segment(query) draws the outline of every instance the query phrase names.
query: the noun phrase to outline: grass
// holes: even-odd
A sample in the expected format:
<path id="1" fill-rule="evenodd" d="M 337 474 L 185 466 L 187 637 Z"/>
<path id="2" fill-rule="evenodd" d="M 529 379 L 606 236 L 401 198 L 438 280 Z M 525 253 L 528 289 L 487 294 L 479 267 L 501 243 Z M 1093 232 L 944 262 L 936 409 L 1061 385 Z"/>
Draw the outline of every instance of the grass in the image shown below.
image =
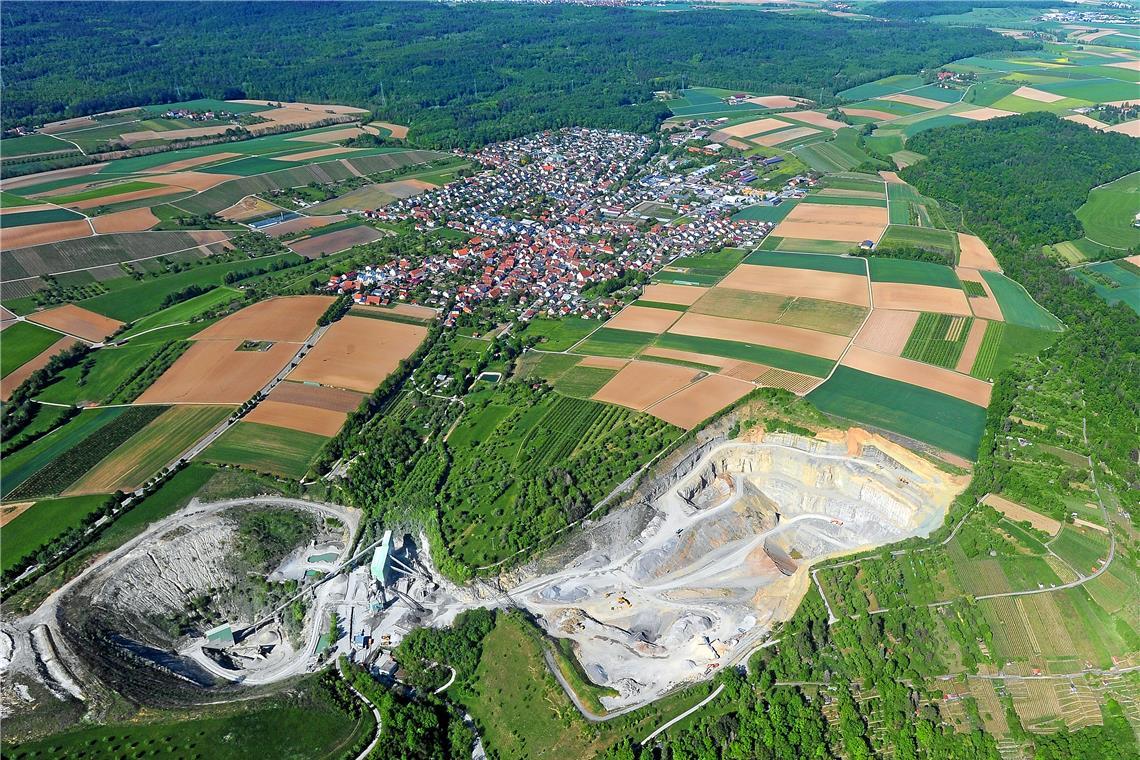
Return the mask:
<path id="1" fill-rule="evenodd" d="M 888 282 L 927 285 L 958 289 L 962 288 L 957 276 L 950 267 L 927 262 L 874 257 L 869 260 L 872 282 Z"/>
<path id="2" fill-rule="evenodd" d="M 994 377 L 994 368 L 1005 331 L 1005 323 L 996 321 L 988 322 L 980 347 L 970 370 L 971 376 L 988 381 Z"/>
<path id="3" fill-rule="evenodd" d="M 599 326 L 598 320 L 589 320 L 578 317 L 568 317 L 561 319 L 555 319 L 537 318 L 530 321 L 521 335 L 526 337 L 535 336 L 540 339 L 538 345 L 543 351 L 563 351 L 568 349 Z"/>
<path id="4" fill-rule="evenodd" d="M 519 360 L 518 375 L 525 378 L 537 377 L 545 379 L 549 383 L 553 384 L 565 373 L 577 365 L 581 357 L 573 354 L 543 353 L 532 351 L 527 353 Z"/>
<path id="5" fill-rule="evenodd" d="M 180 324 L 207 311 L 232 301 L 243 301 L 241 292 L 225 287 L 217 287 L 205 293 L 139 319 L 133 323 L 130 329 L 116 337 L 116 340 L 137 339 L 144 332 L 148 334 L 155 329 Z"/>
<path id="6" fill-rule="evenodd" d="M 7 228 L 31 225 L 80 220 L 85 217 L 75 212 L 61 208 L 3 214 L 0 218 L 0 228 Z"/>
<path id="7" fill-rule="evenodd" d="M 4 191 L 0 191 L 0 207 L 5 208 L 36 205 L 40 202 L 35 200 L 25 198 L 12 192 Z"/>
<path id="8" fill-rule="evenodd" d="M 917 227 L 891 223 L 879 243 L 880 248 L 889 248 L 893 246 L 906 247 L 913 247 L 937 253 L 946 257 L 949 262 L 953 262 L 957 251 L 957 239 L 954 233 L 946 230 L 927 227 Z M 908 207 L 908 216 L 911 211 Z"/>
<path id="9" fill-rule="evenodd" d="M 783 267 L 861 275 L 866 275 L 865 260 L 858 258 L 814 255 L 808 254 L 773 251 L 757 251 L 749 256 L 744 260 L 745 264 Z"/>
<path id="10" fill-rule="evenodd" d="M 999 273 L 988 271 L 981 271 L 982 275 L 997 299 L 1005 322 L 1041 330 L 1059 331 L 1064 328 L 1060 321 L 1033 300 L 1021 285 Z"/>
<path id="11" fill-rule="evenodd" d="M 903 357 L 950 369 L 955 367 L 964 347 L 973 319 L 968 317 L 956 317 L 944 314 L 921 313 L 902 352 Z"/>
<path id="12" fill-rule="evenodd" d="M 1078 277 L 1092 286 L 1099 296 L 1107 301 L 1110 305 L 1122 301 L 1140 315 L 1140 275 L 1128 267 L 1127 262 L 1111 261 L 1094 264 L 1074 270 Z"/>
<path id="13" fill-rule="evenodd" d="M 1087 529 L 1083 532 L 1071 526 L 1065 526 L 1054 540 L 1050 543 L 1050 547 L 1054 552 L 1082 575 L 1088 575 L 1095 571 L 1098 561 L 1107 558 L 1108 550 L 1107 537 Z"/>
<path id="14" fill-rule="evenodd" d="M 726 340 L 666 333 L 658 337 L 655 345 L 665 348 L 687 351 L 743 360 L 818 377 L 825 377 L 835 362 L 825 359 L 787 350 Z"/>
<path id="15" fill-rule="evenodd" d="M 1005 326 L 1001 333 L 1001 342 L 993 365 L 992 374 L 995 378 L 1013 363 L 1015 357 L 1021 354 L 1036 355 L 1055 342 L 1057 338 L 1058 332 L 1038 330 L 1004 322 Z"/>
<path id="16" fill-rule="evenodd" d="M 0 462 L 0 480 L 5 495 L 17 487 L 39 470 L 69 450 L 88 436 L 126 411 L 124 406 L 100 409 L 84 410 L 66 424 L 27 446 L 4 457 Z"/>
<path id="17" fill-rule="evenodd" d="M 59 374 L 59 379 L 43 390 L 36 398 L 43 402 L 74 405 L 103 402 L 125 381 L 137 372 L 158 349 L 158 345 L 148 342 L 139 342 L 120 347 L 102 348 L 90 354 L 91 368 L 84 376 L 82 366 L 68 368 Z"/>
<path id="18" fill-rule="evenodd" d="M 222 279 L 227 273 L 248 271 L 269 267 L 279 260 L 301 260 L 296 254 L 287 253 L 254 259 L 194 266 L 182 272 L 142 280 L 80 302 L 83 307 L 104 315 L 123 321 L 133 321 L 161 310 L 161 305 L 166 296 L 192 285 L 222 284 Z"/>
<path id="19" fill-rule="evenodd" d="M 784 238 L 779 243 L 778 250 L 786 252 L 795 252 L 825 254 L 840 256 L 850 254 L 855 248 L 855 244 L 850 242 L 823 240 L 816 240 L 792 238 Z"/>
<path id="20" fill-rule="evenodd" d="M 290 759 L 339 757 L 357 729 L 357 721 L 338 709 L 314 685 L 300 685 L 288 698 L 261 699 L 224 707 L 180 713 L 157 713 L 158 721 L 89 726 L 14 747 L 5 744 L 5 757 L 14 760 L 50 757 L 79 757 L 108 760 L 149 756 L 170 757 L 208 757 L 220 760 L 238 760 L 257 756 Z"/>
<path id="21" fill-rule="evenodd" d="M 232 407 L 184 405 L 172 407 L 122 444 L 85 475 L 72 485 L 70 492 L 96 492 L 105 493 L 117 490 L 129 491 L 138 488 L 227 417 Z"/>
<path id="22" fill-rule="evenodd" d="M 919 87 L 924 84 L 923 78 L 917 75 L 904 74 L 891 76 L 845 90 L 839 93 L 839 97 L 848 100 L 856 100 L 876 97 L 892 94 Z"/>
<path id="23" fill-rule="evenodd" d="M 50 200 L 57 205 L 65 206 L 69 204 L 79 202 L 107 197 L 120 194 L 163 187 L 159 184 L 148 182 L 134 180 L 100 187 L 68 195 L 54 196 Z"/>
<path id="24" fill-rule="evenodd" d="M 556 390 L 566 395 L 578 398 L 588 398 L 599 390 L 616 374 L 616 370 L 603 368 L 574 366 L 563 373 L 553 384 Z"/>
<path id="25" fill-rule="evenodd" d="M 835 175 L 824 177 L 821 183 L 823 187 L 831 189 L 864 192 L 875 192 L 880 194 L 884 192 L 884 182 L 880 179 L 865 178 L 853 176 Z"/>
<path id="26" fill-rule="evenodd" d="M 685 269 L 690 273 L 722 277 L 727 274 L 739 264 L 746 254 L 744 250 L 733 248 L 725 248 L 718 251 L 711 251 L 702 255 L 681 257 L 671 263 L 672 267 Z"/>
<path id="27" fill-rule="evenodd" d="M 643 349 L 656 337 L 652 334 L 612 328 L 602 327 L 595 332 L 575 348 L 575 352 L 591 355 L 613 357 L 632 357 Z"/>
<path id="28" fill-rule="evenodd" d="M 1132 225 L 1133 219 L 1140 205 L 1140 172 L 1135 172 L 1089 192 L 1088 200 L 1075 213 L 1081 222 L 1087 238 L 1096 243 L 1120 249 L 1129 249 L 1140 246 L 1140 230 Z"/>
<path id="29" fill-rule="evenodd" d="M 23 558 L 67 531 L 82 524 L 87 515 L 101 507 L 106 498 L 103 494 L 77 497 L 39 500 L 31 507 L 10 521 L 0 529 L 4 545 L 3 557 L 0 561 L 0 567 L 5 572 L 12 567 L 18 566 Z"/>
<path id="30" fill-rule="evenodd" d="M 232 427 L 218 439 L 208 446 L 202 455 L 205 461 L 234 465 L 259 472 L 267 472 L 295 479 L 303 477 L 311 462 L 327 439 L 315 434 L 251 422 L 242 421 Z"/>
<path id="31" fill-rule="evenodd" d="M 887 207 L 887 201 L 883 198 L 841 197 L 814 195 L 810 195 L 803 199 L 803 203 L 834 205 L 855 206 L 867 206 L 885 208 Z"/>
<path id="32" fill-rule="evenodd" d="M 0 154 L 7 158 L 60 151 L 76 151 L 76 146 L 47 134 L 31 134 L 28 135 L 0 140 Z"/>
<path id="33" fill-rule="evenodd" d="M 757 205 L 748 207 L 733 215 L 733 220 L 747 220 L 777 222 L 783 220 L 798 203 L 798 201 L 785 201 L 776 206 Z"/>
<path id="34" fill-rule="evenodd" d="M 0 376 L 6 377 L 21 366 L 40 354 L 63 337 L 58 333 L 30 322 L 18 322 L 4 329 L 0 338 L 2 345 L 0 352 Z"/>
<path id="35" fill-rule="evenodd" d="M 985 409 L 953 397 L 913 385 L 877 376 L 840 365 L 829 380 L 808 395 L 809 400 L 825 412 L 850 420 L 877 426 L 932 445 L 971 460 L 975 458 L 985 420 Z"/>

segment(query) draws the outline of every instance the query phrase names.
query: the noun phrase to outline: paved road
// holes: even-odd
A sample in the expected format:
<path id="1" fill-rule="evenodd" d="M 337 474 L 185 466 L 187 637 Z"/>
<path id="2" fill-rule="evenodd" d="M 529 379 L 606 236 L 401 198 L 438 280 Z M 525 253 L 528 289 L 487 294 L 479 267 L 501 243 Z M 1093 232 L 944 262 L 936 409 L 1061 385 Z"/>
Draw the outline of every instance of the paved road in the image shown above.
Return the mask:
<path id="1" fill-rule="evenodd" d="M 381 716 L 377 707 L 366 696 L 356 689 L 352 683 L 344 673 L 339 659 L 337 665 L 338 672 L 345 681 L 351 691 L 371 710 L 375 720 L 375 733 L 371 742 L 357 755 L 356 760 L 366 760 L 371 754 L 380 740 L 381 730 Z"/>
<path id="2" fill-rule="evenodd" d="M 658 735 L 685 718 L 701 709 L 720 695 L 725 686 L 721 684 L 705 699 L 693 707 L 677 716 L 656 729 L 643 740 L 640 742 L 641 746 L 645 746 Z"/>

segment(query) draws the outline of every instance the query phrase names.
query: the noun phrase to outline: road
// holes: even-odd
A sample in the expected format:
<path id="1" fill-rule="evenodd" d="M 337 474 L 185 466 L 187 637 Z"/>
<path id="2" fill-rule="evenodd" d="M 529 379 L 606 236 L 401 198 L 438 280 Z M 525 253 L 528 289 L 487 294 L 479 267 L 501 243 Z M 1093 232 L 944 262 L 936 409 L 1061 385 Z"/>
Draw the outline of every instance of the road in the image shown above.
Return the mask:
<path id="1" fill-rule="evenodd" d="M 701 709 L 718 697 L 725 687 L 721 684 L 706 698 L 696 705 L 677 716 L 656 729 L 640 742 L 640 746 L 645 746 L 657 736 L 672 726 Z"/>
<path id="2" fill-rule="evenodd" d="M 350 690 L 371 710 L 375 720 L 375 732 L 371 742 L 357 755 L 356 760 L 366 760 L 371 754 L 379 742 L 382 728 L 381 721 L 381 716 L 378 709 L 364 694 L 357 690 L 344 673 L 340 660 L 338 660 L 337 668 L 340 675 L 345 681 Z"/>

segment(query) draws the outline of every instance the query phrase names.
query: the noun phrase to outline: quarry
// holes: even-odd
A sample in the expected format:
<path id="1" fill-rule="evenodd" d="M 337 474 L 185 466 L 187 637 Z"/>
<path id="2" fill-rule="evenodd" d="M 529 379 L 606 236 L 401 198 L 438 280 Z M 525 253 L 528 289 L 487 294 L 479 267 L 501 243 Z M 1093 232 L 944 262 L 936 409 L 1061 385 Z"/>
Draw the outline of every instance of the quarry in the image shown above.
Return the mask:
<path id="1" fill-rule="evenodd" d="M 523 607 L 550 636 L 568 639 L 589 679 L 612 691 L 600 700 L 610 715 L 627 711 L 727 667 L 740 665 L 797 606 L 811 585 L 810 567 L 821 560 L 931 533 L 967 480 L 882 437 L 853 429 L 806 436 L 755 431 L 741 439 L 708 441 L 656 476 L 648 487 L 599 520 L 587 522 L 569 538 L 516 572 L 459 586 L 436 573 L 425 537 L 385 530 L 378 540 L 361 539 L 358 510 L 294 499 L 252 499 L 191 505 L 163 520 L 59 590 L 34 614 L 4 626 L 4 664 L 37 680 L 60 697 L 83 699 L 100 680 L 146 704 L 159 692 L 169 704 L 225 698 L 318 670 L 342 655 L 393 678 L 398 670 L 390 651 L 414 627 L 447 625 L 462 611 L 478 607 Z"/>

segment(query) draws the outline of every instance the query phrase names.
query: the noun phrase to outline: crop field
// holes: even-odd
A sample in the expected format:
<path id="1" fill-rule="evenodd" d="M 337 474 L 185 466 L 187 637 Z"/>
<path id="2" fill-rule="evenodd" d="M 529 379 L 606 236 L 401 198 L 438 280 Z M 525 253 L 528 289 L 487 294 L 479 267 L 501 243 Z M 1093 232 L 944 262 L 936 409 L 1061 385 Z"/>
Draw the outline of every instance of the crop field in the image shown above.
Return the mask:
<path id="1" fill-rule="evenodd" d="M 822 205 L 801 203 L 779 223 L 773 233 L 781 237 L 856 243 L 878 239 L 888 222 L 887 210 L 883 208 L 849 205 Z"/>
<path id="2" fill-rule="evenodd" d="M 704 337 L 666 333 L 658 337 L 655 345 L 662 348 L 705 354 L 744 361 L 787 370 L 817 377 L 825 377 L 835 363 L 829 360 L 792 351 L 734 341 Z"/>
<path id="3" fill-rule="evenodd" d="M 58 139 L 48 134 L 30 134 L 28 135 L 0 140 L 0 154 L 7 158 L 54 152 L 76 152 L 75 146 L 63 140 Z"/>
<path id="4" fill-rule="evenodd" d="M 207 292 L 132 321 L 132 326 L 115 338 L 118 340 L 131 339 L 159 328 L 179 325 L 219 306 L 241 300 L 243 296 L 240 292 L 228 287 L 214 287 Z M 165 276 L 157 280 L 163 282 Z"/>
<path id="5" fill-rule="evenodd" d="M 731 91 L 705 87 L 693 87 L 681 91 L 682 97 L 666 102 L 675 117 L 709 116 L 707 117 L 736 116 L 767 110 L 760 106 L 749 103 L 729 105 L 723 99 L 734 93 Z"/>
<path id="6" fill-rule="evenodd" d="M 80 220 L 84 219 L 81 214 L 65 209 L 56 208 L 50 209 L 13 213 L 6 213 L 0 216 L 0 230 L 29 225 L 37 225 Z"/>
<path id="7" fill-rule="evenodd" d="M 631 357 L 646 347 L 654 338 L 653 334 L 602 327 L 592 334 L 584 341 L 575 347 L 575 352 L 580 353 L 601 356 L 620 357 Z"/>
<path id="8" fill-rule="evenodd" d="M 989 286 L 1000 306 L 1005 322 L 1041 330 L 1059 331 L 1063 328 L 1060 322 L 1032 299 L 1021 285 L 996 272 L 982 271 L 982 277 Z"/>
<path id="9" fill-rule="evenodd" d="M 953 263 L 958 249 L 957 238 L 954 233 L 945 230 L 928 227 L 915 227 L 897 224 L 890 224 L 879 243 L 880 247 L 888 248 L 893 247 L 914 247 L 940 254 L 946 258 L 948 264 Z"/>
<path id="10" fill-rule="evenodd" d="M 621 369 L 601 388 L 592 396 L 594 400 L 620 405 L 639 411 L 643 411 L 655 403 L 689 385 L 701 377 L 701 372 L 689 367 L 646 361 L 633 361 Z"/>
<path id="11" fill-rule="evenodd" d="M 711 251 L 700 255 L 681 257 L 674 260 L 670 265 L 675 268 L 683 269 L 688 273 L 709 276 L 722 277 L 730 272 L 744 259 L 746 252 L 735 248 L 725 248 L 718 251 Z"/>
<path id="12" fill-rule="evenodd" d="M 349 315 L 334 323 L 290 374 L 290 380 L 315 382 L 326 385 L 369 393 L 399 365 L 400 361 L 411 355 L 428 334 L 424 326 L 353 316 Z"/>
<path id="13" fill-rule="evenodd" d="M 5 497 L 20 498 L 58 494 L 65 490 L 118 447 L 164 412 L 167 407 L 155 406 L 128 407 L 69 448 L 63 451 L 5 493 Z M 6 490 L 11 485 L 5 482 Z M 66 428 L 59 429 L 61 434 Z"/>
<path id="14" fill-rule="evenodd" d="M 722 340 L 728 340 L 760 345 L 837 360 L 849 342 L 844 336 L 785 325 L 693 313 L 686 313 L 669 329 L 670 333 Z"/>
<path id="15" fill-rule="evenodd" d="M 0 354 L 0 376 L 7 376 L 18 368 L 56 343 L 62 336 L 58 333 L 29 322 L 18 322 L 7 327 L 2 331 L 3 350 Z"/>
<path id="16" fill-rule="evenodd" d="M 1123 260 L 1093 264 L 1073 270 L 1081 279 L 1091 285 L 1098 294 L 1110 304 L 1122 302 L 1140 314 L 1140 272 L 1131 261 Z"/>
<path id="17" fill-rule="evenodd" d="M 327 439 L 320 435 L 252 422 L 242 421 L 232 427 L 217 440 L 208 446 L 202 454 L 204 461 L 233 465 L 259 472 L 265 472 L 295 479 L 303 477 L 312 461 Z"/>
<path id="18" fill-rule="evenodd" d="M 555 389 L 565 395 L 577 398 L 590 398 L 613 378 L 617 370 L 601 367 L 591 367 L 578 365 L 570 368 L 560 375 L 553 383 Z"/>
<path id="19" fill-rule="evenodd" d="M 648 413 L 680 428 L 690 430 L 720 410 L 732 404 L 753 390 L 751 383 L 720 375 L 709 375 L 649 407 Z"/>
<path id="20" fill-rule="evenodd" d="M 1070 526 L 1065 526 L 1057 537 L 1050 544 L 1051 549 L 1078 572 L 1086 576 L 1092 574 L 1099 566 L 1099 562 L 1107 558 L 1108 550 L 1107 536 L 1090 529 L 1080 529 Z"/>
<path id="21" fill-rule="evenodd" d="M 23 558 L 73 528 L 80 526 L 88 515 L 101 507 L 107 497 L 101 495 L 40 500 L 7 523 L 0 530 L 4 544 L 3 556 L 0 560 L 0 567 L 4 572 L 19 565 Z"/>
<path id="22" fill-rule="evenodd" d="M 840 92 L 839 97 L 848 100 L 855 100 L 873 98 L 921 87 L 925 84 L 921 76 L 904 74 L 891 76 L 872 82 L 860 85 Z"/>
<path id="23" fill-rule="evenodd" d="M 985 409 L 955 397 L 840 365 L 829 380 L 809 394 L 808 398 L 825 412 L 847 419 L 884 428 L 932 445 L 968 459 L 974 460 L 985 421 Z"/>
<path id="24" fill-rule="evenodd" d="M 827 196 L 820 194 L 812 194 L 803 199 L 802 203 L 829 205 L 859 205 L 883 208 L 887 207 L 887 201 L 883 198 L 862 197 L 850 195 L 844 196 Z"/>
<path id="25" fill-rule="evenodd" d="M 858 145 L 858 131 L 854 128 L 848 127 L 837 130 L 834 139 L 814 142 L 795 149 L 796 155 L 813 168 L 827 172 L 837 172 L 850 170 L 870 160 L 870 156 Z"/>
<path id="26" fill-rule="evenodd" d="M 841 258 L 826 256 L 768 251 L 759 251 L 748 256 L 745 260 L 744 264 L 772 267 L 780 267 L 865 276 L 866 270 L 864 260 L 856 258 Z"/>
<path id="27" fill-rule="evenodd" d="M 858 329 L 868 311 L 860 306 L 817 299 L 755 293 L 723 287 L 715 287 L 690 308 L 690 312 L 767 322 L 827 332 L 838 335 L 851 336 Z"/>
<path id="28" fill-rule="evenodd" d="M 972 318 L 931 313 L 922 313 L 902 352 L 903 357 L 950 369 L 955 367 L 961 354 L 971 327 Z"/>
<path id="29" fill-rule="evenodd" d="M 233 408 L 222 406 L 188 406 L 171 407 L 133 435 L 87 472 L 67 490 L 67 494 L 108 493 L 118 490 L 131 491 L 143 485 L 146 481 L 226 418 Z"/>
<path id="30" fill-rule="evenodd" d="M 78 337 L 91 342 L 100 342 L 113 333 L 122 326 L 121 322 L 101 315 L 72 304 L 65 304 L 29 315 L 29 320 L 57 331 Z"/>
<path id="31" fill-rule="evenodd" d="M 536 318 L 527 323 L 522 335 L 527 336 L 539 336 L 538 347 L 545 351 L 563 351 L 568 349 L 598 327 L 598 321 L 584 319 L 577 317 L 568 317 L 560 319 Z"/>
<path id="32" fill-rule="evenodd" d="M 279 342 L 262 351 L 238 351 L 244 339 L 223 340 L 197 340 L 137 399 L 141 403 L 242 404 L 262 388 L 296 353 L 298 345 Z"/>
<path id="33" fill-rule="evenodd" d="M 988 381 L 995 376 L 995 368 L 998 355 L 1003 339 L 1006 326 L 1004 322 L 991 321 L 987 323 L 982 342 L 970 371 L 971 376 Z"/>
<path id="34" fill-rule="evenodd" d="M 73 448 L 86 438 L 125 412 L 125 407 L 111 407 L 98 409 L 85 410 L 61 427 L 27 446 L 4 457 L 0 464 L 4 497 L 41 469 Z"/>
<path id="35" fill-rule="evenodd" d="M 855 247 L 853 243 L 844 241 L 820 240 L 787 237 L 789 238 L 778 238 L 779 242 L 775 249 L 777 251 L 837 255 L 851 254 Z"/>
<path id="36" fill-rule="evenodd" d="M 288 242 L 290 249 L 299 254 L 309 259 L 319 258 L 324 255 L 338 252 L 359 245 L 372 242 L 381 238 L 382 234 L 375 229 L 366 225 L 359 225 L 346 229 L 338 229 L 330 231 L 319 230 L 309 237 Z"/>

